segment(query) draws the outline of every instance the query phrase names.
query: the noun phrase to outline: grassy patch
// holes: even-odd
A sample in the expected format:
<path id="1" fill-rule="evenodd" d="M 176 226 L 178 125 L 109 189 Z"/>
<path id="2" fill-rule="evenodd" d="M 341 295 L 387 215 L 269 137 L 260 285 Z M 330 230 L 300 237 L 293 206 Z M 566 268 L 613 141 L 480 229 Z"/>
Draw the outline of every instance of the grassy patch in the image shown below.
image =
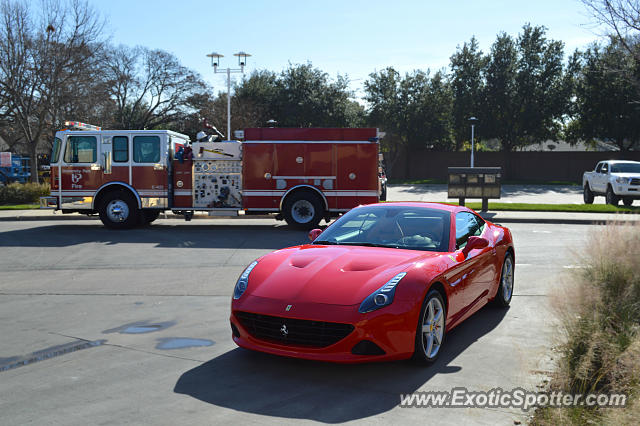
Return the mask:
<path id="1" fill-rule="evenodd" d="M 604 204 L 593 204 L 589 205 L 583 204 L 539 204 L 517 203 L 509 203 L 489 202 L 489 210 L 498 211 L 529 211 L 552 212 L 570 212 L 593 213 L 640 213 L 640 207 L 633 207 L 615 206 Z M 481 210 L 482 202 L 468 202 L 464 204 L 470 208 L 476 210 Z M 455 201 L 453 204 L 457 204 Z"/>
<path id="2" fill-rule="evenodd" d="M 567 186 L 574 186 L 581 187 L 581 183 L 573 181 L 543 181 L 545 182 L 522 180 L 508 180 L 501 183 L 504 185 L 535 185 L 552 186 L 556 185 Z"/>
<path id="3" fill-rule="evenodd" d="M 24 210 L 39 209 L 40 205 L 38 204 L 17 204 L 15 205 L 0 205 L 0 210 Z"/>
<path id="4" fill-rule="evenodd" d="M 577 424 L 636 424 L 640 415 L 640 330 L 640 263 L 637 258 L 640 248 L 640 224 L 611 225 L 601 228 L 595 228 L 584 247 L 578 260 L 584 268 L 574 270 L 568 279 L 558 281 L 557 289 L 551 297 L 551 302 L 561 320 L 563 340 L 560 345 L 560 359 L 548 391 L 578 394 L 599 393 L 628 395 L 627 408 L 602 408 L 582 406 L 558 408 L 540 408 L 536 412 L 531 424 L 540 425 Z"/>

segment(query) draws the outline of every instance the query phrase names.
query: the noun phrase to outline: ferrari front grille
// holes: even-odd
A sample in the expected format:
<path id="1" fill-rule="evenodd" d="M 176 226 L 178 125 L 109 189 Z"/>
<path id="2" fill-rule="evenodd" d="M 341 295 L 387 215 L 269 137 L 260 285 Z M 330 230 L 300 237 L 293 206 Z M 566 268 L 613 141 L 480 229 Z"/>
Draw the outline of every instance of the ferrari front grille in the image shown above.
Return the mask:
<path id="1" fill-rule="evenodd" d="M 354 330 L 354 325 L 347 324 L 286 318 L 239 311 L 234 314 L 246 330 L 256 339 L 287 345 L 312 347 L 321 348 L 329 346 L 341 340 Z"/>

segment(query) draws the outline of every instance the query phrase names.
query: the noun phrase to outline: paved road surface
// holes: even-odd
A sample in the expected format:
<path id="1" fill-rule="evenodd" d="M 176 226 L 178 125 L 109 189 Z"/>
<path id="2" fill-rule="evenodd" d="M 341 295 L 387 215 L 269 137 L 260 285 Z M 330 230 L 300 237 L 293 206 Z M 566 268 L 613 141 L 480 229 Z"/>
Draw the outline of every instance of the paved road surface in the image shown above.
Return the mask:
<path id="1" fill-rule="evenodd" d="M 495 201 L 515 203 L 569 204 L 583 204 L 582 190 L 579 186 L 559 185 L 502 185 L 501 199 Z M 393 201 L 434 201 L 436 202 L 457 201 L 457 198 L 453 199 L 447 199 L 447 184 L 438 185 L 390 185 L 388 188 L 388 200 Z M 604 197 L 596 197 L 595 204 L 605 204 Z M 471 199 L 468 201 L 481 201 Z"/>
<path id="2" fill-rule="evenodd" d="M 161 220 L 150 228 L 121 232 L 109 231 L 96 222 L 88 220 L 0 222 L 0 403 L 1 423 L 14 425 L 31 423 L 76 425 L 95 424 L 296 424 L 313 421 L 328 423 L 349 421 L 385 424 L 513 424 L 513 420 L 526 421 L 526 414 L 514 409 L 456 409 L 398 408 L 399 394 L 421 390 L 447 390 L 460 385 L 476 391 L 521 386 L 535 391 L 549 365 L 550 348 L 558 330 L 550 310 L 550 292 L 565 282 L 564 274 L 578 263 L 570 252 L 578 249 L 595 226 L 511 224 L 516 246 L 516 283 L 510 310 L 483 309 L 449 335 L 437 364 L 425 369 L 406 362 L 346 366 L 293 360 L 249 352 L 235 347 L 231 339 L 228 321 L 231 291 L 240 272 L 253 259 L 272 250 L 306 241 L 306 233 L 290 230 L 269 219 L 183 221 Z M 29 364 L 2 371 L 22 360 Z"/>

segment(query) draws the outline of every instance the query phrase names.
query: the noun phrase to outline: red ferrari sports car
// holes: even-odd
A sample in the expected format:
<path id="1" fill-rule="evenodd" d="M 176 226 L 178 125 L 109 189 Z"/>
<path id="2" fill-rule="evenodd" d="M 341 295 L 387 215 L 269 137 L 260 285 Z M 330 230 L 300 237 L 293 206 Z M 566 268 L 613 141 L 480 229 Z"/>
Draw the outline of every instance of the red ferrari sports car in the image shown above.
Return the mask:
<path id="1" fill-rule="evenodd" d="M 514 280 L 514 249 L 510 230 L 486 221 L 469 208 L 435 203 L 396 202 L 360 206 L 349 211 L 324 230 L 314 229 L 309 234 L 312 243 L 274 251 L 252 262 L 239 277 L 234 290 L 230 317 L 233 340 L 241 347 L 291 357 L 346 363 L 415 358 L 426 363 L 433 362 L 439 354 L 448 332 L 490 301 L 504 307 L 511 302 Z"/>

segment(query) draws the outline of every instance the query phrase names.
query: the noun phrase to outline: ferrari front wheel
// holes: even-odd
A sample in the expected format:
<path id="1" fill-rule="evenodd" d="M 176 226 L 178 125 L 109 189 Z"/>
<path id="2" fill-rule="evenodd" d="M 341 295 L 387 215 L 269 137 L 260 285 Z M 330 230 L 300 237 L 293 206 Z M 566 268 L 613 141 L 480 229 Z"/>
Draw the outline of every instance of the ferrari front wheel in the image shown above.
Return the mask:
<path id="1" fill-rule="evenodd" d="M 436 290 L 432 290 L 428 292 L 423 303 L 419 318 L 416 334 L 414 355 L 414 359 L 419 362 L 428 364 L 432 363 L 437 359 L 445 337 L 445 321 L 446 315 L 445 304 L 442 295 Z"/>
<path id="2" fill-rule="evenodd" d="M 494 298 L 496 304 L 501 307 L 507 307 L 512 299 L 514 283 L 514 263 L 512 253 L 507 253 L 503 265 L 500 281 L 495 299 Z"/>

